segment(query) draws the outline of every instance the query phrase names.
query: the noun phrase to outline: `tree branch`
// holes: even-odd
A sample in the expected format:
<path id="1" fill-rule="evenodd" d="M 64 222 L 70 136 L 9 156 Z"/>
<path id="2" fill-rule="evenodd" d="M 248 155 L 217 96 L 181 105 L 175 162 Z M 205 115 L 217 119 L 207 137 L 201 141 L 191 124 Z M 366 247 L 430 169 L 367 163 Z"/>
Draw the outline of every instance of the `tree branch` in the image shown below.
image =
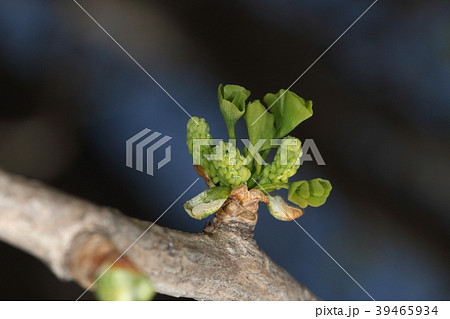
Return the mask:
<path id="1" fill-rule="evenodd" d="M 158 292 L 178 297 L 188 297 L 201 300 L 318 300 L 309 290 L 300 284 L 283 269 L 274 263 L 257 245 L 250 232 L 216 220 L 215 224 L 209 225 L 201 234 L 190 234 L 155 225 L 127 252 L 126 258 L 153 281 Z M 100 263 L 106 256 L 117 255 L 123 251 L 140 236 L 150 223 L 129 218 L 114 209 L 101 207 L 55 190 L 38 182 L 0 171 L 0 239 L 29 253 L 43 261 L 60 279 L 77 281 L 81 286 L 86 288 L 92 283 Z"/>

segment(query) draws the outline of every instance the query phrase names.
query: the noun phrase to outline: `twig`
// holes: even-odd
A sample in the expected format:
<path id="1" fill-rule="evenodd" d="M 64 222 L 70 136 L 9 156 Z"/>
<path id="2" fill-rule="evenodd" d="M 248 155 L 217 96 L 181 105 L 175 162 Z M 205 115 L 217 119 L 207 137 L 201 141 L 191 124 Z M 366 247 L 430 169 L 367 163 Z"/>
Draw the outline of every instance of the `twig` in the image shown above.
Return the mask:
<path id="1" fill-rule="evenodd" d="M 316 296 L 300 284 L 283 269 L 274 263 L 257 245 L 253 238 L 251 230 L 224 223 L 217 219 L 215 223 L 208 226 L 201 234 L 190 234 L 155 225 L 127 252 L 126 257 L 143 273 L 151 278 L 158 292 L 177 297 L 188 297 L 200 300 L 317 300 Z M 43 261 L 60 279 L 77 281 L 81 286 L 86 288 L 91 284 L 101 256 L 106 256 L 110 250 L 123 251 L 148 227 L 149 223 L 132 219 L 111 208 L 101 207 L 58 191 L 40 183 L 7 173 L 0 170 L 0 239 L 29 253 Z"/>

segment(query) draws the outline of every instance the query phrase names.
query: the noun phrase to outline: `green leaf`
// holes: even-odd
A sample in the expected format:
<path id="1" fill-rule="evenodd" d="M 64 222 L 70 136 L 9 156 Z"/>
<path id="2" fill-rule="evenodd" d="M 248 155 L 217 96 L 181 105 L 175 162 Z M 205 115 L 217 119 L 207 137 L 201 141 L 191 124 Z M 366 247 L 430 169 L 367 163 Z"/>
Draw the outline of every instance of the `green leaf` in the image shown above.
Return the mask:
<path id="1" fill-rule="evenodd" d="M 283 89 L 275 94 L 270 93 L 265 95 L 264 100 L 270 111 L 274 114 L 275 120 L 275 125 L 277 129 L 275 136 L 277 138 L 282 138 L 294 129 L 299 124 L 313 115 L 312 105 L 312 101 L 306 101 L 294 93 Z"/>
<path id="2" fill-rule="evenodd" d="M 258 100 L 251 102 L 247 105 L 247 109 L 244 116 L 246 121 L 248 132 L 250 142 L 254 145 L 261 139 L 266 139 L 262 147 L 259 149 L 260 151 L 271 148 L 270 139 L 273 139 L 275 134 L 274 115 L 266 111 L 266 109 L 262 103 Z"/>
<path id="3" fill-rule="evenodd" d="M 300 181 L 291 183 L 289 187 L 288 198 L 290 201 L 298 205 L 303 208 L 310 206 L 317 207 L 324 204 L 329 195 L 331 191 L 332 187 L 329 181 L 322 179 L 319 178 L 308 181 Z"/>
<path id="4" fill-rule="evenodd" d="M 239 118 L 243 116 L 245 112 L 245 102 L 250 95 L 250 91 L 246 90 L 244 87 L 236 85 L 219 85 L 218 92 L 218 97 L 220 108 L 226 124 L 229 134 L 230 139 L 235 139 L 235 125 Z"/>
<path id="5" fill-rule="evenodd" d="M 226 187 L 220 186 L 218 187 L 214 187 L 206 190 L 185 203 L 184 207 L 187 213 L 192 217 L 196 219 L 201 219 L 205 218 L 214 213 L 224 204 L 231 192 L 231 187 Z"/>

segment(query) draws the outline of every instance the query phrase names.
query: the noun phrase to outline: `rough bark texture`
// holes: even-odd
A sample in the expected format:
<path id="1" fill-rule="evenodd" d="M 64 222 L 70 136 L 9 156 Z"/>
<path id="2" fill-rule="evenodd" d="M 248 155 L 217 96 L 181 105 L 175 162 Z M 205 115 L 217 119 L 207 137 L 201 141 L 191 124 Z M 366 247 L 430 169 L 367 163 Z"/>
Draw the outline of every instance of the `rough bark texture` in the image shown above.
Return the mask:
<path id="1" fill-rule="evenodd" d="M 274 263 L 257 245 L 253 238 L 252 227 L 246 227 L 235 220 L 229 224 L 216 217 L 214 223 L 207 226 L 201 234 L 185 233 L 155 225 L 130 248 L 125 257 L 139 270 L 150 277 L 155 284 L 158 292 L 179 297 L 188 297 L 201 300 L 314 300 L 318 299 L 309 290 L 300 284 L 283 269 Z M 6 173 L 0 170 L 0 239 L 17 247 L 33 255 L 46 263 L 58 277 L 64 280 L 74 280 L 86 288 L 91 284 L 100 263 L 123 251 L 140 236 L 150 223 L 129 218 L 112 208 L 101 207 L 60 192 L 40 183 Z"/>

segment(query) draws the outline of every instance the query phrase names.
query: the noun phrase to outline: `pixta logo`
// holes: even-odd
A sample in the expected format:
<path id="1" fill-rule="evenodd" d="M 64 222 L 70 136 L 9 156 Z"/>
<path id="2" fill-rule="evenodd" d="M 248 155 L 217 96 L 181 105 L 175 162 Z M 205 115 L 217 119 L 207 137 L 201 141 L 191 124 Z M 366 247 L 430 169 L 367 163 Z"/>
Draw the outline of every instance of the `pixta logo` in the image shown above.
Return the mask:
<path id="1" fill-rule="evenodd" d="M 146 128 L 135 135 L 126 141 L 126 166 L 137 170 L 144 173 L 144 162 L 146 162 L 146 174 L 153 176 L 154 174 L 154 152 L 173 138 L 169 136 L 164 136 L 155 142 L 154 141 L 163 134 L 156 132 L 151 133 L 151 130 Z M 161 168 L 171 161 L 171 147 L 169 144 L 165 149 L 165 154 L 164 158 L 157 162 L 157 169 Z M 134 153 L 136 157 L 132 157 Z"/>
<path id="2" fill-rule="evenodd" d="M 235 165 L 238 159 L 235 157 L 238 153 L 232 151 L 233 148 L 236 148 L 237 139 L 229 139 L 230 144 L 224 149 L 223 139 L 193 139 L 193 165 L 201 165 L 202 155 L 206 160 L 224 161 L 226 159 L 228 164 Z M 272 139 L 268 140 L 264 139 L 259 139 L 254 145 L 247 139 L 240 139 L 246 148 L 246 152 L 248 155 L 241 164 L 246 165 L 253 159 L 257 164 L 262 166 L 267 164 L 260 154 L 260 150 L 268 141 L 271 146 L 277 146 L 280 154 L 280 165 L 283 166 L 288 164 L 288 153 L 290 147 L 295 148 L 300 141 L 293 139 L 288 139 L 284 140 L 280 139 Z M 320 152 L 313 139 L 305 139 L 300 151 L 299 158 L 297 157 L 296 166 L 308 161 L 315 161 L 319 165 L 326 165 Z M 208 154 L 203 154 L 203 146 L 217 146 L 213 152 L 208 151 Z"/>

